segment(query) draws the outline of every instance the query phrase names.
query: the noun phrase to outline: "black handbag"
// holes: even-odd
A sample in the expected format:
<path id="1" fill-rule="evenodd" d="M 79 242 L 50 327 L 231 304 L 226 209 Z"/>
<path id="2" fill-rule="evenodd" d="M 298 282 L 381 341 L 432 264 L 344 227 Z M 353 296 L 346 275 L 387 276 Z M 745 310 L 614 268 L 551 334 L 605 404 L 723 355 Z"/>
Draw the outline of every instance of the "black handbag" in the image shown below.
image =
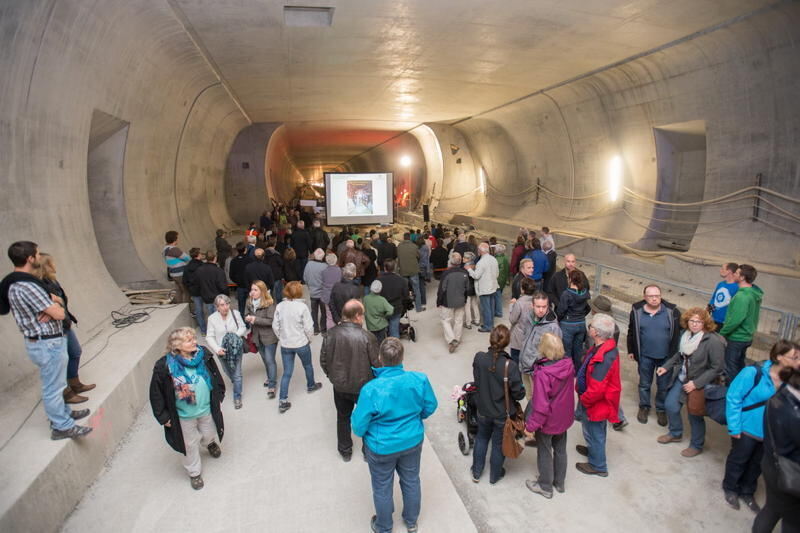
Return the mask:
<path id="1" fill-rule="evenodd" d="M 771 459 L 776 473 L 776 485 L 779 490 L 796 498 L 800 498 L 800 464 L 784 456 L 779 455 L 776 451 L 774 439 L 770 425 L 768 414 L 765 418 L 765 431 L 771 445 L 772 451 L 772 455 Z M 767 410 L 770 410 L 768 405 Z"/>

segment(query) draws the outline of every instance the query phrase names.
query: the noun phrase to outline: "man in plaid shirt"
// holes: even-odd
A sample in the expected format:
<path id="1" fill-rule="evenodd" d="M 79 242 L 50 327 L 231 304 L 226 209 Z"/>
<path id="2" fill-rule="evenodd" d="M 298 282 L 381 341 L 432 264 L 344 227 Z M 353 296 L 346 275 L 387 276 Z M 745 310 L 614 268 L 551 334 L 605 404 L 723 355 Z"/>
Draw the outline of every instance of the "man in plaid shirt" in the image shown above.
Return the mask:
<path id="1" fill-rule="evenodd" d="M 75 420 L 89 416 L 89 409 L 73 411 L 64 403 L 63 392 L 66 387 L 67 345 L 62 323 L 65 317 L 65 310 L 61 299 L 49 293 L 33 273 L 39 265 L 39 250 L 35 243 L 26 241 L 12 243 L 8 250 L 8 255 L 14 266 L 14 271 L 3 279 L 0 285 L 0 314 L 12 313 L 24 337 L 26 350 L 31 360 L 39 369 L 42 386 L 42 401 L 52 429 L 51 438 L 55 440 L 85 436 L 93 428 L 76 425 Z"/>

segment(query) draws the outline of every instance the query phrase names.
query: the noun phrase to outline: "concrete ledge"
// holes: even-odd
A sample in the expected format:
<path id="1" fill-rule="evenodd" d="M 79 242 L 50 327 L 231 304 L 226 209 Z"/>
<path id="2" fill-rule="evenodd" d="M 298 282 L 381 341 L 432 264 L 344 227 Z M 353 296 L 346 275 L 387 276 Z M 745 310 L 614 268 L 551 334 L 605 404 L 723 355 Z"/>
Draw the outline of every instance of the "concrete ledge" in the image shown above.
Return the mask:
<path id="1" fill-rule="evenodd" d="M 185 305 L 151 310 L 151 320 L 118 331 L 109 324 L 96 338 L 84 346 L 81 374 L 83 381 L 97 383 L 97 388 L 87 394 L 91 400 L 75 408 L 89 407 L 93 412 L 86 423 L 95 429 L 89 436 L 80 440 L 50 441 L 49 427 L 40 403 L 28 419 L 20 422 L 40 397 L 39 379 L 22 394 L 6 393 L 2 399 L 3 410 L 0 414 L 0 425 L 7 429 L 7 437 L 23 423 L 19 431 L 0 453 L 0 470 L 3 474 L 3 483 L 0 487 L 0 531 L 31 531 L 42 532 L 57 531 L 111 456 L 148 399 L 149 382 L 153 364 L 163 353 L 167 335 L 172 329 L 189 324 L 190 319 Z"/>

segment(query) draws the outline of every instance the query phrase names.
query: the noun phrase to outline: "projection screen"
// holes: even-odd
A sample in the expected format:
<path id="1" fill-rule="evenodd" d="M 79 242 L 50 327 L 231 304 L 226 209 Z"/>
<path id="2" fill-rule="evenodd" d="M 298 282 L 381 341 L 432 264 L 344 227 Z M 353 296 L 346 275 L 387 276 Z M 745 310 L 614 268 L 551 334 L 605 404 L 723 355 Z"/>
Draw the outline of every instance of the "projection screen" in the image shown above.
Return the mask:
<path id="1" fill-rule="evenodd" d="M 327 225 L 334 225 L 379 224 L 383 223 L 390 224 L 394 222 L 393 185 L 393 175 L 389 172 L 384 173 L 325 173 L 326 205 Z"/>

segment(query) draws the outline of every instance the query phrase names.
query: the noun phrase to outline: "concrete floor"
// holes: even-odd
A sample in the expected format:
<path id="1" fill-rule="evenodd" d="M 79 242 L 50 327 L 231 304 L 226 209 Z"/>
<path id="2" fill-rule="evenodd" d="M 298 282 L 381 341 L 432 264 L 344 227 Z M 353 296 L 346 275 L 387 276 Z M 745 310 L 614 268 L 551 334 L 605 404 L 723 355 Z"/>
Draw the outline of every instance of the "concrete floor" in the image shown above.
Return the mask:
<path id="1" fill-rule="evenodd" d="M 360 459 L 344 464 L 336 453 L 335 414 L 331 388 L 318 366 L 319 336 L 313 342 L 317 375 L 326 385 L 321 392 L 307 397 L 302 391 L 302 370 L 298 366 L 291 387 L 292 410 L 279 416 L 276 400 L 267 400 L 263 387 L 264 369 L 257 355 L 246 355 L 244 370 L 244 408 L 235 412 L 229 396 L 225 402 L 226 432 L 219 461 L 204 455 L 204 490 L 192 492 L 177 454 L 167 447 L 147 405 L 105 470 L 64 525 L 64 532 L 121 531 L 260 531 L 305 532 L 325 530 L 338 532 L 369 531 L 368 519 L 373 514 L 368 469 Z M 485 349 L 489 336 L 465 329 L 463 343 L 455 354 L 447 353 L 434 307 L 429 306 L 427 311 L 413 317 L 418 335 L 417 343 L 406 342 L 406 368 L 428 373 L 439 400 L 439 410 L 427 421 L 422 470 L 423 498 L 420 532 L 476 531 L 483 532 L 520 531 L 533 527 L 542 532 L 557 531 L 745 531 L 750 529 L 754 515 L 748 510 L 733 511 L 724 504 L 720 485 L 729 444 L 724 429 L 709 421 L 705 453 L 691 460 L 678 455 L 684 444 L 658 445 L 655 438 L 664 432 L 652 419 L 647 426 L 636 422 L 634 363 L 624 359 L 623 405 L 632 423 L 622 432 L 610 431 L 607 445 L 610 474 L 606 479 L 583 476 L 573 466 L 580 459 L 573 446 L 582 442 L 580 424 L 569 429 L 569 465 L 565 494 L 546 500 L 527 491 L 523 481 L 536 477 L 535 452 L 528 448 L 519 459 L 506 461 L 507 477 L 492 487 L 486 479 L 475 485 L 468 474 L 472 458 L 460 454 L 456 436 L 464 427 L 456 422 L 455 405 L 449 398 L 454 386 L 470 380 L 473 353 Z M 395 532 L 404 530 L 398 523 L 401 504 L 396 490 Z M 433 302 L 435 283 L 428 286 L 428 302 Z"/>

